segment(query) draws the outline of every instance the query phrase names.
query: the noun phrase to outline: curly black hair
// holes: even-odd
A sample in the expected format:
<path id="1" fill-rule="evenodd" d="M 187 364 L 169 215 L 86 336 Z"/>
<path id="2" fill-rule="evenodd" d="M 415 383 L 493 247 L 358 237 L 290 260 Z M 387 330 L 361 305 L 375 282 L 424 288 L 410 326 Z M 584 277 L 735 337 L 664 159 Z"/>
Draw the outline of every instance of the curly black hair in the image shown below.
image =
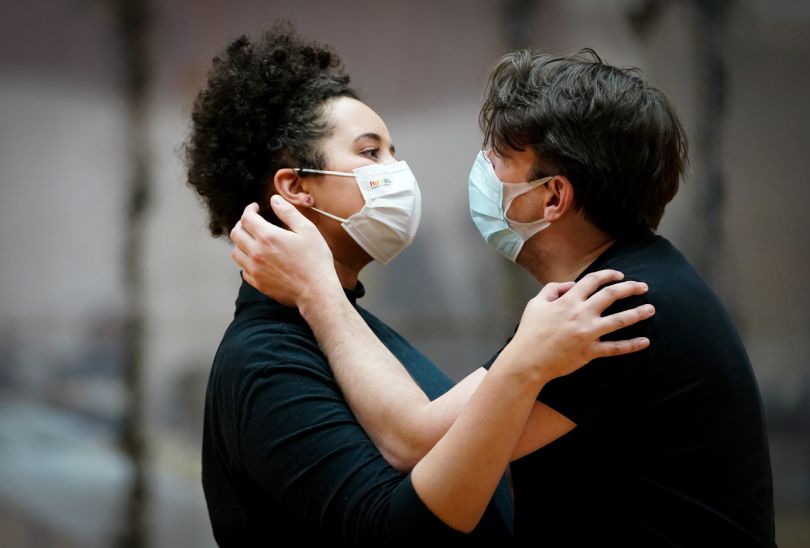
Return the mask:
<path id="1" fill-rule="evenodd" d="M 190 136 L 183 146 L 187 171 L 187 183 L 198 193 L 209 212 L 209 230 L 214 237 L 227 235 L 240 218 L 244 207 L 257 201 L 265 218 L 278 225 L 278 220 L 269 207 L 272 179 L 277 169 L 302 166 L 324 169 L 324 159 L 317 144 L 332 131 L 323 118 L 323 106 L 328 100 L 338 97 L 357 98 L 357 94 L 349 85 L 349 78 L 338 55 L 329 46 L 301 39 L 289 23 L 282 20 L 253 41 L 242 34 L 214 58 L 205 84 L 193 103 Z"/>

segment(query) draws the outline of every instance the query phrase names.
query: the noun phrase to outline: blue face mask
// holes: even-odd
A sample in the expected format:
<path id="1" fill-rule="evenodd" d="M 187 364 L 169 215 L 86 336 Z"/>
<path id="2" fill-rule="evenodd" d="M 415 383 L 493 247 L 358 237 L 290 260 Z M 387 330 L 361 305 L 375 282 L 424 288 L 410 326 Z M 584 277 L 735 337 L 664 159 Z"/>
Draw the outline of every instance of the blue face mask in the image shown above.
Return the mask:
<path id="1" fill-rule="evenodd" d="M 485 241 L 505 257 L 514 262 L 517 258 L 525 242 L 537 233 L 550 225 L 548 221 L 541 219 L 529 222 L 520 222 L 508 218 L 507 214 L 514 199 L 551 180 L 553 176 L 522 183 L 503 183 L 497 176 L 491 163 L 482 151 L 478 153 L 469 176 L 469 202 L 472 219 Z"/>

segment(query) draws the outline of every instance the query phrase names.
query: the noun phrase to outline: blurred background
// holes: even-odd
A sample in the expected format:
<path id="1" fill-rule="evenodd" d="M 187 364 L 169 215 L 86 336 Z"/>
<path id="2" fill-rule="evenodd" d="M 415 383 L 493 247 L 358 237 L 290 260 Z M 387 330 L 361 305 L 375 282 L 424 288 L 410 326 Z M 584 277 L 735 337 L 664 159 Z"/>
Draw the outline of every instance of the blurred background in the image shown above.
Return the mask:
<path id="1" fill-rule="evenodd" d="M 368 293 L 361 303 L 401 332 L 457 380 L 487 360 L 512 332 L 525 303 L 539 288 L 524 272 L 485 246 L 469 218 L 465 180 L 481 141 L 476 119 L 486 71 L 499 55 L 524 44 L 559 54 L 592 47 L 611 64 L 637 67 L 677 105 L 691 142 L 691 173 L 666 214 L 659 231 L 682 249 L 725 301 L 739 328 L 762 387 L 771 444 L 777 513 L 777 540 L 782 548 L 810 546 L 810 231 L 805 224 L 810 196 L 810 4 L 804 0 L 430 0 L 390 1 L 60 0 L 21 2 L 0 0 L 0 541 L 3 547 L 214 547 L 200 483 L 200 442 L 204 389 L 213 354 L 230 319 L 240 278 L 225 241 L 209 238 L 205 212 L 186 183 L 180 148 L 188 133 L 190 107 L 214 55 L 239 34 L 256 35 L 278 16 L 289 17 L 303 35 L 331 44 L 341 56 L 364 100 L 386 120 L 399 152 L 417 174 L 423 193 L 423 219 L 417 239 L 389 268 L 372 264 L 361 276 Z"/>

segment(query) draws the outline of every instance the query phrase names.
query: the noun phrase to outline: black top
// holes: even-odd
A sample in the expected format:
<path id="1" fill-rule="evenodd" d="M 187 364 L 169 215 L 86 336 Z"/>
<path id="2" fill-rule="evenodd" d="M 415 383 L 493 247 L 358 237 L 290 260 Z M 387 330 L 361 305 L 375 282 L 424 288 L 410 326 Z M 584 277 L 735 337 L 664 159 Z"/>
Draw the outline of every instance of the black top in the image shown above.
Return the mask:
<path id="1" fill-rule="evenodd" d="M 483 520 L 472 534 L 464 535 L 446 526 L 428 510 L 416 494 L 409 476 L 390 467 L 363 431 L 348 406 L 309 327 L 295 308 L 282 306 L 243 282 L 236 304 L 235 315 L 222 340 L 213 362 L 207 388 L 202 453 L 202 481 L 214 535 L 219 546 L 244 548 L 274 545 L 286 537 L 297 545 L 336 546 L 411 546 L 415 545 L 480 546 L 505 544 L 511 532 L 512 506 L 508 486 L 504 480 Z M 354 302 L 364 293 L 360 283 L 355 291 L 346 293 L 370 328 L 402 363 L 430 398 L 438 397 L 452 386 L 452 381 L 402 337 Z"/>
<path id="2" fill-rule="evenodd" d="M 549 546 L 643 546 L 724 547 L 775 546 L 773 495 L 768 443 L 758 385 L 742 343 L 721 302 L 682 256 L 665 238 L 654 236 L 640 242 L 616 242 L 582 274 L 611 267 L 624 273 L 627 280 L 641 280 L 650 284 L 646 296 L 628 298 L 613 306 L 606 314 L 648 302 L 657 308 L 653 318 L 611 335 L 612 340 L 646 335 L 652 342 L 648 349 L 624 356 L 596 360 L 571 375 L 554 380 L 541 391 L 538 399 L 578 424 L 574 431 L 512 464 L 516 510 L 515 533 L 519 543 Z"/>

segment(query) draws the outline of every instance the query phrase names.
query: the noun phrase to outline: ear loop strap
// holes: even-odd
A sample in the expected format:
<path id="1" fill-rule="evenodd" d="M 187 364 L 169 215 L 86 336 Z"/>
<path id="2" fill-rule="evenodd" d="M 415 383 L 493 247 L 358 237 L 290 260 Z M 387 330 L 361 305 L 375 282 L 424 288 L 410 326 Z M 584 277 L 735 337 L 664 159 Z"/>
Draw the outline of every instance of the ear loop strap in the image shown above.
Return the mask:
<path id="1" fill-rule="evenodd" d="M 341 172 L 335 171 L 325 170 L 321 170 L 306 168 L 293 168 L 298 172 L 314 173 L 319 174 L 328 175 L 332 175 L 348 177 L 355 177 L 354 173 Z"/>
<path id="2" fill-rule="evenodd" d="M 327 175 L 332 175 L 348 177 L 354 177 L 356 176 L 352 173 L 341 172 L 325 170 L 320 170 L 305 168 L 293 168 L 298 172 L 313 173 Z M 342 223 L 348 220 L 329 213 L 313 206 L 310 206 L 311 209 L 325 216 Z"/>
<path id="3" fill-rule="evenodd" d="M 527 187 L 521 191 L 510 196 L 508 203 L 503 203 L 503 210 L 504 218 L 508 221 L 522 225 L 528 225 L 538 221 L 520 222 L 508 217 L 508 212 L 514 200 L 521 196 L 530 192 L 552 180 L 556 176 L 550 176 L 543 178 L 523 183 Z M 519 183 L 500 183 L 504 185 L 509 184 L 521 184 Z"/>
<path id="4" fill-rule="evenodd" d="M 311 209 L 321 214 L 334 220 L 342 223 L 347 221 L 348 220 L 329 213 L 313 206 L 310 206 L 310 210 Z"/>

